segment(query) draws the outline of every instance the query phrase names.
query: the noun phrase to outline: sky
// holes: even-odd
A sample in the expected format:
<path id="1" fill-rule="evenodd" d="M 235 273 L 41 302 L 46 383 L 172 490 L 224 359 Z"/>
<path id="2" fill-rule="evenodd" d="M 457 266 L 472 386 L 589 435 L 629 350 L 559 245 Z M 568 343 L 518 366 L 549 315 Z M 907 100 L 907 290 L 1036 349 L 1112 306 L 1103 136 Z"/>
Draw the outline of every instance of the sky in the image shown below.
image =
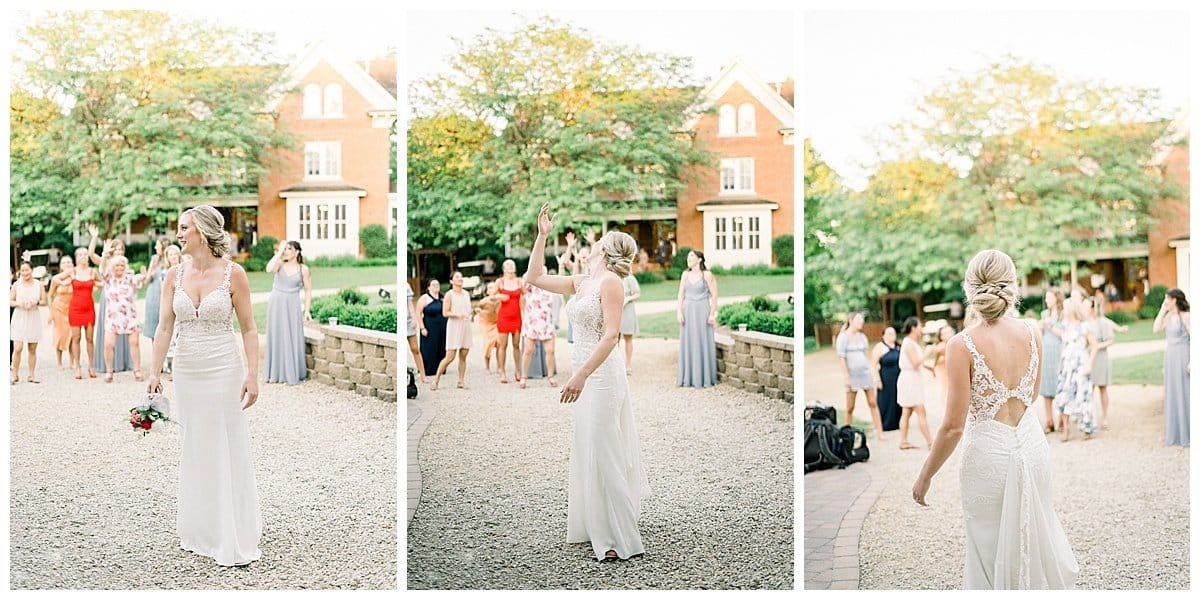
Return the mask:
<path id="1" fill-rule="evenodd" d="M 861 166 L 876 158 L 867 136 L 910 113 L 922 90 L 954 69 L 973 70 L 1008 52 L 1048 66 L 1064 77 L 1091 79 L 1161 89 L 1163 107 L 1185 108 L 1189 106 L 1189 18 L 1186 13 L 1157 10 L 1133 11 L 1017 11 L 951 10 L 845 12 L 831 11 L 806 11 L 802 35 L 804 114 L 802 127 L 817 151 L 854 189 L 862 189 L 869 171 Z"/>
<path id="2" fill-rule="evenodd" d="M 515 30 L 524 21 L 522 15 L 532 17 L 546 14 L 587 30 L 602 40 L 636 45 L 644 49 L 692 57 L 699 78 L 707 82 L 715 78 L 723 65 L 736 56 L 740 56 L 750 68 L 768 81 L 777 81 L 796 76 L 794 65 L 796 34 L 794 11 L 750 9 L 738 11 L 701 11 L 625 10 L 618 11 L 551 11 L 523 10 L 519 15 L 513 11 L 458 10 L 452 11 L 412 11 L 407 13 L 405 77 L 410 80 L 442 72 L 446 69 L 446 58 L 456 50 L 452 38 L 468 41 L 489 27 L 503 31 Z"/>

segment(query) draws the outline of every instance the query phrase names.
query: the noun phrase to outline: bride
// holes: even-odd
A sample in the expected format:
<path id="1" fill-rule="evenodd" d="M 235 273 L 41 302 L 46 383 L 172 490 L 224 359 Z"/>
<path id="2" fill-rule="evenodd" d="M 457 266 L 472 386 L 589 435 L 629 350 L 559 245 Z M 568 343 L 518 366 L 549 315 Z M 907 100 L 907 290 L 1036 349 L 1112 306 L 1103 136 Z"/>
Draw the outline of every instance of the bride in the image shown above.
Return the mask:
<path id="1" fill-rule="evenodd" d="M 192 258 L 170 269 L 163 282 L 159 323 L 155 334 L 148 392 L 162 392 L 159 374 L 177 321 L 178 331 L 173 369 L 175 417 L 182 429 L 177 526 L 181 548 L 215 559 L 222 566 L 245 565 L 261 557 L 258 543 L 262 532 L 247 422 L 242 411 L 257 402 L 258 336 L 252 314 L 248 278 L 243 268 L 229 260 L 230 236 L 224 230 L 224 218 L 214 207 L 203 205 L 184 211 L 179 218 L 177 236 L 183 253 Z M 246 354 L 246 368 L 232 329 L 231 316 L 236 312 Z"/>
<path id="2" fill-rule="evenodd" d="M 978 324 L 952 337 L 947 346 L 948 393 L 945 417 L 930 453 L 913 487 L 913 499 L 923 507 L 932 479 L 963 439 L 960 478 L 966 529 L 965 589 L 1073 589 L 1079 566 L 1052 505 L 1050 449 L 1038 419 L 1028 410 L 1039 388 L 1041 340 L 1032 322 L 1005 316 L 1019 297 L 1014 263 L 1009 256 L 997 250 L 983 250 L 970 261 L 963 287 L 969 304 L 978 318 Z"/>
<path id="3" fill-rule="evenodd" d="M 548 204 L 543 204 L 538 217 L 538 229 L 524 281 L 554 293 L 575 295 L 576 300 L 568 306 L 568 316 L 575 332 L 571 361 L 574 374 L 562 389 L 560 403 L 575 403 L 574 439 L 569 466 L 568 517 L 567 539 L 571 543 L 589 542 L 597 560 L 622 559 L 645 553 L 637 524 L 642 499 L 651 492 L 643 469 L 624 360 L 621 352 L 612 352 L 618 343 L 624 291 L 621 279 L 630 273 L 637 251 L 635 240 L 626 233 L 610 231 L 592 246 L 587 272 L 592 275 L 559 276 L 545 274 L 544 255 L 546 239 L 553 226 Z"/>

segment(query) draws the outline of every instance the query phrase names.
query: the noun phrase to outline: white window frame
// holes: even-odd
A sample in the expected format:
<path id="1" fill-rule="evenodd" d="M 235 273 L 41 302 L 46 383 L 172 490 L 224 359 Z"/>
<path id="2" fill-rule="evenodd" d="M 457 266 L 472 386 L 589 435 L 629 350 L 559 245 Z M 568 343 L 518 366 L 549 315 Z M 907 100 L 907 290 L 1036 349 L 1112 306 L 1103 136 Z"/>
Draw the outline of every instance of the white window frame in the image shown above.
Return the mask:
<path id="1" fill-rule="evenodd" d="M 747 226 L 746 231 L 747 243 L 746 248 L 749 250 L 756 250 L 761 249 L 761 216 L 751 216 L 747 218 Z"/>
<path id="2" fill-rule="evenodd" d="M 709 266 L 731 267 L 737 265 L 769 264 L 772 257 L 769 241 L 774 233 L 772 221 L 773 211 L 779 209 L 775 203 L 763 202 L 733 205 L 726 204 L 704 205 L 697 208 L 703 215 L 703 246 Z"/>
<path id="3" fill-rule="evenodd" d="M 756 117 L 754 104 L 749 103 L 744 103 L 737 108 L 737 134 L 743 136 L 752 136 L 756 135 Z"/>
<path id="4" fill-rule="evenodd" d="M 718 195 L 741 195 L 754 193 L 754 158 L 740 157 L 738 158 L 724 158 L 720 160 L 719 179 L 720 190 Z"/>
<path id="5" fill-rule="evenodd" d="M 344 114 L 343 94 L 341 84 L 333 83 L 325 85 L 322 107 L 322 115 L 326 118 L 342 118 Z"/>
<path id="6" fill-rule="evenodd" d="M 724 250 L 728 249 L 728 217 L 716 217 L 714 220 L 714 246 L 716 250 Z"/>
<path id="7" fill-rule="evenodd" d="M 338 181 L 342 179 L 341 172 L 341 141 L 314 141 L 305 143 L 304 158 L 304 181 Z M 310 172 L 314 163 L 310 162 L 315 154 L 317 173 Z"/>
<path id="8" fill-rule="evenodd" d="M 734 136 L 737 135 L 737 121 L 736 110 L 732 104 L 722 104 L 718 110 L 718 137 Z"/>
<path id="9" fill-rule="evenodd" d="M 332 226 L 333 226 L 331 239 L 338 240 L 343 240 L 347 239 L 347 205 L 339 203 L 333 206 Z"/>
<path id="10" fill-rule="evenodd" d="M 298 205 L 297 230 L 298 228 L 297 239 L 301 241 L 308 241 L 313 239 L 313 205 L 306 203 Z"/>
<path id="11" fill-rule="evenodd" d="M 311 83 L 304 86 L 303 97 L 303 107 L 302 118 L 309 119 L 321 117 L 323 107 L 321 86 L 315 83 Z"/>
<path id="12" fill-rule="evenodd" d="M 362 199 L 367 194 L 363 190 L 343 190 L 312 192 L 284 192 L 280 194 L 286 201 L 286 235 L 288 239 L 294 238 L 303 241 L 306 257 L 359 255 L 359 235 Z M 336 237 L 344 232 L 345 238 Z M 345 224 L 339 229 L 338 224 Z"/>

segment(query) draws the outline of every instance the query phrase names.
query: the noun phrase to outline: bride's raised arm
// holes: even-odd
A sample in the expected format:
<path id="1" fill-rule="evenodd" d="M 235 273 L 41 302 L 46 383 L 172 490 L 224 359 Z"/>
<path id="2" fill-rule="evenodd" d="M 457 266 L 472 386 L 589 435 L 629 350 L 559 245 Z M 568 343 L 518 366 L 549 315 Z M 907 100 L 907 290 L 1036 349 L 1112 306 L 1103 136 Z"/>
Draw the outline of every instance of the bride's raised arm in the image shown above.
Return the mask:
<path id="1" fill-rule="evenodd" d="M 926 507 L 925 495 L 929 488 L 930 482 L 956 448 L 962 436 L 971 394 L 970 370 L 971 360 L 969 352 L 960 334 L 952 337 L 947 343 L 946 358 L 948 382 L 947 386 L 946 411 L 932 448 L 913 487 L 913 499 Z"/>
<path id="2" fill-rule="evenodd" d="M 544 203 L 538 215 L 538 233 L 532 249 L 524 278 L 525 282 L 554 293 L 569 295 L 575 294 L 574 276 L 551 275 L 546 273 L 545 264 L 545 249 L 546 239 L 553 226 L 553 220 L 549 215 L 549 203 Z"/>

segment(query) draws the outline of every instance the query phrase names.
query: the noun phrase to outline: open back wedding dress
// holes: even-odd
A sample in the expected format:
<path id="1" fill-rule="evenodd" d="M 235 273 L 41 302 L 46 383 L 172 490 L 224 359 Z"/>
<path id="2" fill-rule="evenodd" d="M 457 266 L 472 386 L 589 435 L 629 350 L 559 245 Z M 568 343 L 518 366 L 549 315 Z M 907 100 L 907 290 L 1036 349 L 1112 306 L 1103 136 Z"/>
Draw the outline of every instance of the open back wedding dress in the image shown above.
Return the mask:
<path id="1" fill-rule="evenodd" d="M 232 261 L 226 265 L 223 282 L 196 305 L 183 289 L 182 276 L 187 263 L 179 265 L 172 305 L 176 316 L 178 335 L 173 371 L 177 419 L 182 429 L 177 527 L 181 548 L 214 558 L 222 566 L 244 565 L 261 557 L 258 544 L 263 528 L 258 504 L 247 420 L 242 410 L 239 394 L 245 373 L 241 350 L 233 333 L 230 279 L 232 266 Z"/>
<path id="2" fill-rule="evenodd" d="M 637 525 L 642 499 L 651 492 L 642 466 L 639 444 L 623 354 L 615 349 L 586 380 L 581 394 L 574 404 L 574 438 L 569 465 L 568 512 L 568 543 L 590 542 L 597 560 L 602 560 L 611 548 L 622 560 L 645 552 Z M 567 305 L 568 317 L 572 323 L 574 338 L 571 360 L 573 370 L 578 370 L 592 354 L 604 331 L 598 283 L 592 282 L 591 289 L 575 295 L 575 301 Z"/>
<path id="3" fill-rule="evenodd" d="M 1015 389 L 1010 389 L 994 375 L 967 331 L 961 335 L 972 356 L 970 402 L 962 447 L 960 478 L 966 529 L 965 589 L 1069 589 L 1074 587 L 1079 567 L 1064 531 L 1053 509 L 1049 446 L 1040 424 L 1029 408 L 1035 397 L 1035 383 L 1039 360 L 1033 324 L 1025 320 L 1029 329 L 1030 363 Z M 1014 397 L 1025 405 L 1025 412 L 1015 427 L 994 420 L 997 411 Z"/>

